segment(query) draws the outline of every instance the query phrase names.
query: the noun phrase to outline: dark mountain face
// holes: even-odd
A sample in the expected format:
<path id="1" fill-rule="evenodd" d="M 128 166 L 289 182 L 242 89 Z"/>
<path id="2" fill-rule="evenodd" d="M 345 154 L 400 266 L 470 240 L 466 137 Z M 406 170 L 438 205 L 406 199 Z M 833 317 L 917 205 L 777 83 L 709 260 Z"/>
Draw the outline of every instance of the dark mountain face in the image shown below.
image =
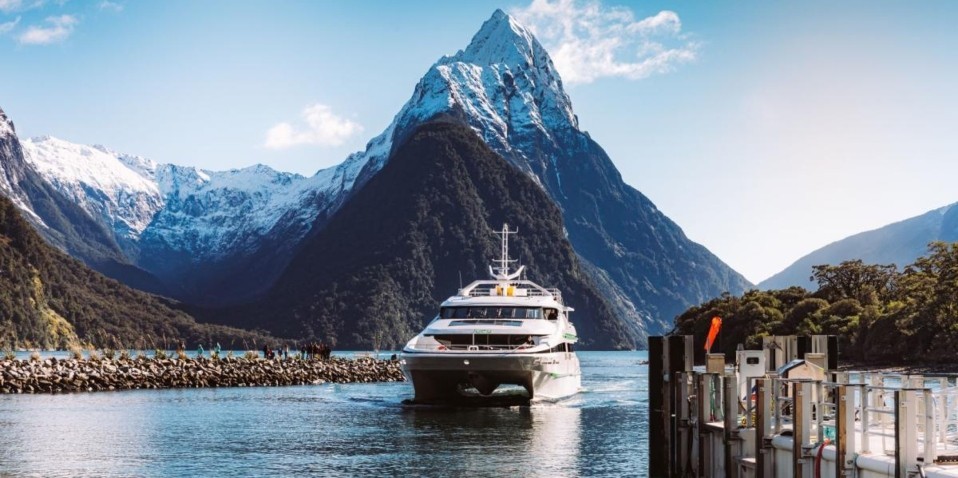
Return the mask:
<path id="1" fill-rule="evenodd" d="M 439 303 L 456 292 L 461 282 L 488 277 L 487 264 L 499 254 L 494 230 L 506 222 L 520 231 L 510 245 L 511 254 L 528 267 L 530 280 L 562 290 L 566 302 L 577 310 L 573 316 L 584 345 L 595 348 L 620 348 L 632 345 L 601 291 L 596 290 L 564 235 L 561 213 L 548 196 L 528 177 L 495 155 L 469 128 L 446 122 L 431 122 L 413 131 L 381 170 L 313 237 L 308 239 L 264 302 L 246 310 L 257 310 L 247 318 L 248 325 L 258 325 L 285 336 L 304 336 L 333 341 L 341 348 L 400 347 L 436 315 Z M 227 315 L 242 314 L 241 309 Z"/>
<path id="2" fill-rule="evenodd" d="M 167 347 L 183 340 L 192 343 L 216 341 L 237 346 L 254 345 L 265 340 L 264 336 L 226 327 L 201 325 L 184 313 L 173 309 L 160 298 L 132 289 L 99 274 L 44 242 L 8 198 L 0 195 L 0 346 L 7 347 L 37 346 L 47 348 L 64 347 L 77 341 L 95 344 L 102 347 L 134 347 L 138 348 Z"/>
<path id="3" fill-rule="evenodd" d="M 571 243 L 583 257 L 608 273 L 613 282 L 619 286 L 639 309 L 647 313 L 648 333 L 662 333 L 671 329 L 672 319 L 688 307 L 717 296 L 724 292 L 740 293 L 750 286 L 749 282 L 700 245 L 688 239 L 677 225 L 658 210 L 649 199 L 623 181 L 620 175 L 602 148 L 583 133 L 571 130 L 568 135 L 559 137 L 553 148 L 540 149 L 538 155 L 555 157 L 555 174 L 545 175 L 547 188 L 562 210 Z"/>

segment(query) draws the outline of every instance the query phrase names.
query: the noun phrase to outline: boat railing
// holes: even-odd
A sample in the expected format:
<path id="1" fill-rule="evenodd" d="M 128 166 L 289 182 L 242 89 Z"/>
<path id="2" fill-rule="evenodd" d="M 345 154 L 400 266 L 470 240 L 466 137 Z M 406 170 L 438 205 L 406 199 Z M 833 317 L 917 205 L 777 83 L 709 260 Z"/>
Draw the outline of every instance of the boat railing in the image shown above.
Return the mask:
<path id="1" fill-rule="evenodd" d="M 476 344 L 470 345 L 461 345 L 425 344 L 416 345 L 416 350 L 440 352 L 449 351 L 479 352 L 498 351 L 522 351 L 529 350 L 535 346 L 527 344 L 516 345 L 496 344 L 480 345 Z"/>
<path id="2" fill-rule="evenodd" d="M 514 294 L 514 296 L 527 297 L 552 297 L 561 303 L 561 291 L 556 288 L 548 288 L 540 289 L 530 288 L 521 290 L 525 291 L 521 294 Z M 501 295 L 496 287 L 481 288 L 477 287 L 472 289 L 468 290 L 468 297 L 489 297 Z"/>
<path id="3" fill-rule="evenodd" d="M 551 297 L 562 304 L 562 299 L 561 292 L 556 288 L 546 288 L 528 280 L 495 281 L 491 280 L 474 281 L 474 282 L 459 290 L 458 295 L 461 297 L 484 297 L 497 296 L 520 297 Z"/>

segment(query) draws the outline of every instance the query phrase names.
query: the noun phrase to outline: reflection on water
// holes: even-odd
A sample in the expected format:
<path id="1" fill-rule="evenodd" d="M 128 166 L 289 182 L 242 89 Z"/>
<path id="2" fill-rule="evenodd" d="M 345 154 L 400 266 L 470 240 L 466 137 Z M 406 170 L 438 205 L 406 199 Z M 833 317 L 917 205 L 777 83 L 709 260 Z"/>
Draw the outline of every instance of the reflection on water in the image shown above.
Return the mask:
<path id="1" fill-rule="evenodd" d="M 637 363 L 645 353 L 586 353 L 581 353 L 585 392 L 561 403 L 503 408 L 455 408 L 404 406 L 402 400 L 412 397 L 411 385 L 403 383 L 305 386 L 301 387 L 174 390 L 43 396 L 0 396 L 0 476 L 139 476 L 250 475 L 499 476 L 638 476 L 645 475 L 647 442 L 647 367 Z"/>
<path id="2" fill-rule="evenodd" d="M 405 413 L 405 432 L 396 442 L 402 451 L 416 458 L 407 463 L 399 463 L 400 467 L 389 471 L 397 473 L 428 474 L 437 469 L 437 464 L 454 476 L 567 476 L 578 467 L 580 418 L 581 409 L 555 404 L 546 404 L 523 407 L 470 409 L 458 408 L 412 408 Z"/>

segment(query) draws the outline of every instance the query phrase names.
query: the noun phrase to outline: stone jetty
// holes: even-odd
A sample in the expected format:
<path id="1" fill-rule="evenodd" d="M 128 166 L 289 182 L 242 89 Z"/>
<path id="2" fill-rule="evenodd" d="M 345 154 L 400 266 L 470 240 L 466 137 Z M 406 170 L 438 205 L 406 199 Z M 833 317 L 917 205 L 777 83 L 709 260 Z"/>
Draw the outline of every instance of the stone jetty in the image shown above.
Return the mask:
<path id="1" fill-rule="evenodd" d="M 307 360 L 299 359 L 275 360 L 236 358 L 136 358 L 57 359 L 7 360 L 0 361 L 0 393 L 10 394 L 27 393 L 60 393 L 147 389 L 276 386 L 333 383 L 391 382 L 403 380 L 398 361 L 367 358 L 351 359 L 338 358 Z"/>

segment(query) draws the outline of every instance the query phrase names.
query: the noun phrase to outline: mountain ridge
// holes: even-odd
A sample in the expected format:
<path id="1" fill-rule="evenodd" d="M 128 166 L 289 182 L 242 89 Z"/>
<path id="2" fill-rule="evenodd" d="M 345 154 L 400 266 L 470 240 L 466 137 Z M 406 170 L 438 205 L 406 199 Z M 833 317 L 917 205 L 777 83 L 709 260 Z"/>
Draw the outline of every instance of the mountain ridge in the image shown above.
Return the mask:
<path id="1" fill-rule="evenodd" d="M 810 279 L 813 265 L 838 264 L 844 261 L 857 259 L 869 264 L 895 264 L 900 268 L 909 264 L 926 253 L 928 244 L 935 241 L 958 242 L 958 203 L 953 203 L 904 220 L 899 221 L 871 230 L 861 232 L 833 242 L 805 255 L 778 273 L 759 283 L 758 287 L 764 290 L 785 288 L 794 285 L 810 288 L 815 283 Z"/>

